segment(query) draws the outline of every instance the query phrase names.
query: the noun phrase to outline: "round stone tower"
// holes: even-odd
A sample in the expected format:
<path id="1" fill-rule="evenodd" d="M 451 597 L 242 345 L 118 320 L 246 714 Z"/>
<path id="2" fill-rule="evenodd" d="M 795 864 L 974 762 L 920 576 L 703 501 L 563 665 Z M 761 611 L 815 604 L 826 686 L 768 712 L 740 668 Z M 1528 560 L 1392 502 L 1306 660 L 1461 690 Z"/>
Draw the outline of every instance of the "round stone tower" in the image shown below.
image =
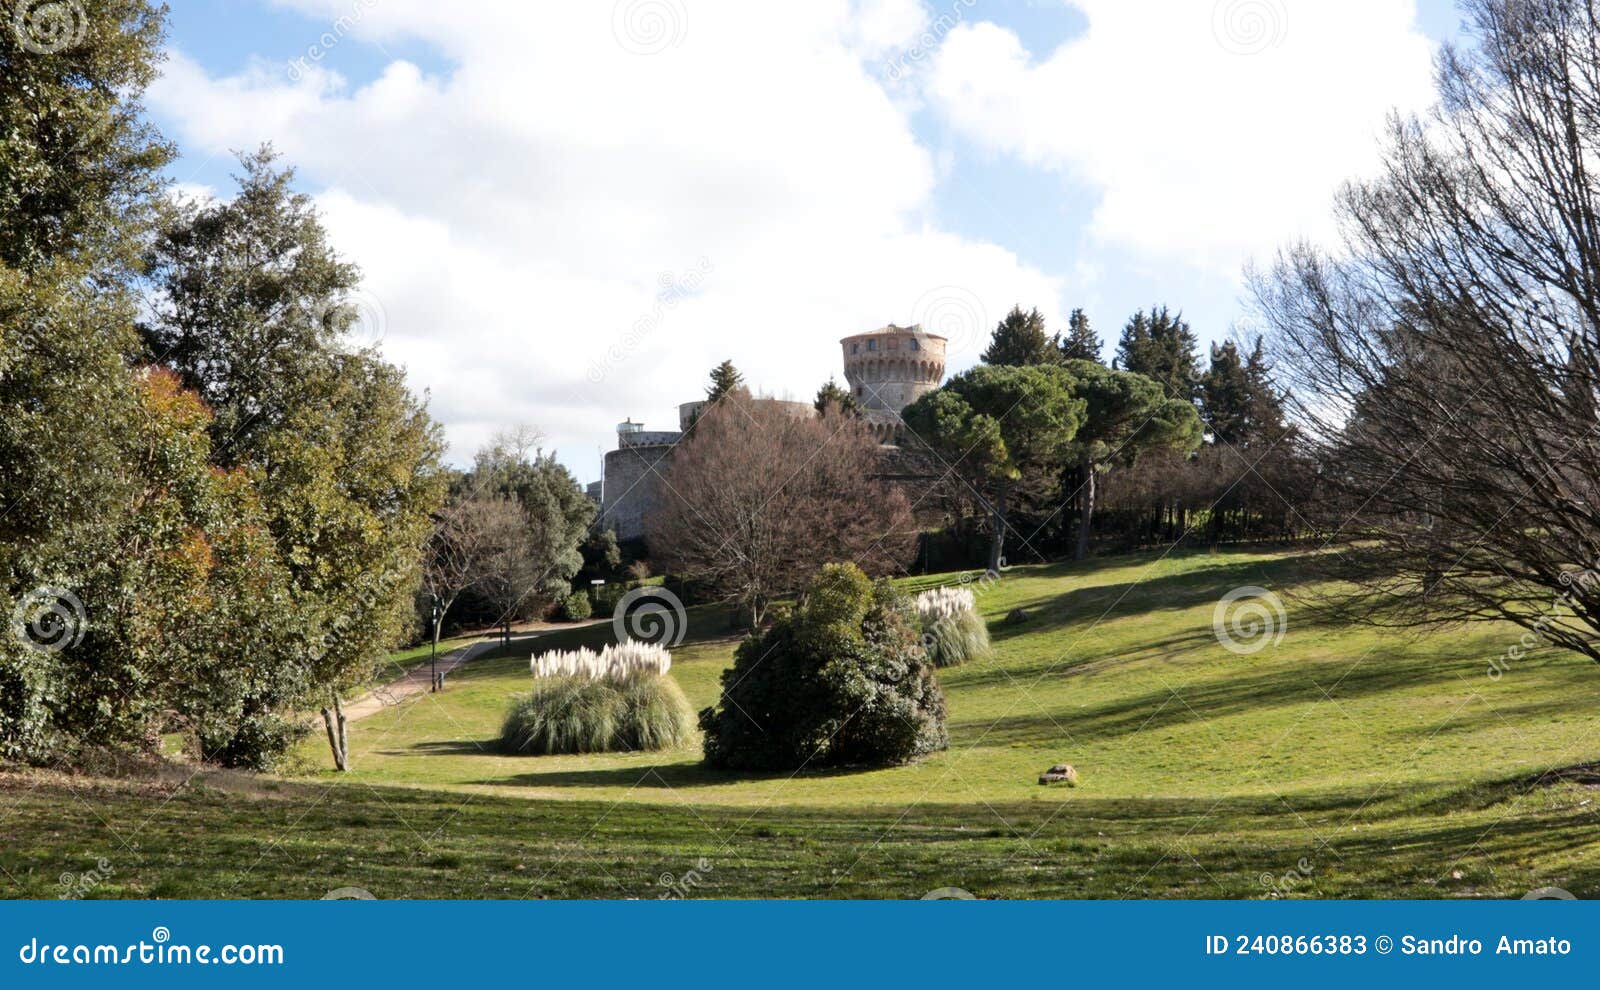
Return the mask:
<path id="1" fill-rule="evenodd" d="M 944 375 L 946 338 L 924 332 L 920 326 L 900 327 L 892 324 L 874 331 L 847 337 L 841 341 L 844 359 L 845 375 L 853 393 L 865 408 L 898 414 L 922 395 L 939 387 Z"/>

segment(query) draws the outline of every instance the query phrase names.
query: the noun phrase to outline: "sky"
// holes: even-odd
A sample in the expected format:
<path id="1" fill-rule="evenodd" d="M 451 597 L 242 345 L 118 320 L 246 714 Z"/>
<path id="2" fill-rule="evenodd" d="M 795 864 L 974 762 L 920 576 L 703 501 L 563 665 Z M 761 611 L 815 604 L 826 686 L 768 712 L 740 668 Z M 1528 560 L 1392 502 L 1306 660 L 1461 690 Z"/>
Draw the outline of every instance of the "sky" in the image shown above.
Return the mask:
<path id="1" fill-rule="evenodd" d="M 842 368 L 839 338 L 885 325 L 917 323 L 949 338 L 948 372 L 973 365 L 995 323 L 1014 305 L 1041 309 L 1056 330 L 1081 306 L 1110 349 L 1130 313 L 1159 304 L 1181 311 L 1206 343 L 1249 332 L 1241 273 L 1295 238 L 1331 241 L 1330 200 L 1343 181 L 1372 173 L 1384 116 L 1433 103 L 1432 62 L 1440 44 L 1459 40 L 1459 16 L 1449 0 L 882 0 L 460 0 L 172 0 L 167 63 L 146 101 L 155 121 L 183 152 L 170 174 L 184 194 L 229 195 L 236 151 L 271 142 L 298 171 L 297 186 L 315 197 L 336 247 L 364 270 L 359 335 L 403 367 L 447 432 L 452 462 L 462 463 L 500 427 L 533 424 L 581 481 L 596 481 L 620 420 L 675 429 L 677 404 L 702 397 L 709 368 L 730 358 L 761 393 L 805 400 Z"/>

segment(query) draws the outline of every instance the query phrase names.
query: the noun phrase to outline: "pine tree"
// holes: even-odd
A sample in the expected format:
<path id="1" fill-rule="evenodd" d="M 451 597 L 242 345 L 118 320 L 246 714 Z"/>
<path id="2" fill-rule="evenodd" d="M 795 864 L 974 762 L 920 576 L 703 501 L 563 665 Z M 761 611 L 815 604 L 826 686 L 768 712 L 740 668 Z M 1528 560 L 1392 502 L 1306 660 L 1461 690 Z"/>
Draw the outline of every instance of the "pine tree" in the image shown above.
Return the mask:
<path id="1" fill-rule="evenodd" d="M 1047 335 L 1045 317 L 1036 309 L 1024 313 L 1018 305 L 995 327 L 990 344 L 980 358 L 986 364 L 996 366 L 1035 366 L 1059 364 L 1061 359 L 1059 335 L 1054 337 Z"/>
<path id="2" fill-rule="evenodd" d="M 748 390 L 745 386 L 743 377 L 730 360 L 725 360 L 710 373 L 710 385 L 707 391 L 707 402 L 716 403 L 729 395 L 738 394 L 748 394 Z"/>
<path id="3" fill-rule="evenodd" d="M 1294 432 L 1294 427 L 1288 423 L 1283 396 L 1271 378 L 1272 369 L 1264 351 L 1262 340 L 1259 336 L 1244 364 L 1244 375 L 1251 429 L 1250 440 L 1274 445 Z"/>
<path id="4" fill-rule="evenodd" d="M 1148 316 L 1142 311 L 1137 312 L 1126 325 L 1119 343 L 1117 368 L 1145 375 L 1161 384 L 1169 397 L 1194 401 L 1201 376 L 1197 354 L 1198 338 L 1180 313 L 1174 316 L 1164 306 L 1152 309 Z"/>
<path id="5" fill-rule="evenodd" d="M 1059 351 L 1065 360 L 1085 360 L 1097 362 L 1101 361 L 1102 342 L 1094 332 L 1083 309 L 1075 307 L 1070 314 L 1067 335 L 1059 342 Z"/>

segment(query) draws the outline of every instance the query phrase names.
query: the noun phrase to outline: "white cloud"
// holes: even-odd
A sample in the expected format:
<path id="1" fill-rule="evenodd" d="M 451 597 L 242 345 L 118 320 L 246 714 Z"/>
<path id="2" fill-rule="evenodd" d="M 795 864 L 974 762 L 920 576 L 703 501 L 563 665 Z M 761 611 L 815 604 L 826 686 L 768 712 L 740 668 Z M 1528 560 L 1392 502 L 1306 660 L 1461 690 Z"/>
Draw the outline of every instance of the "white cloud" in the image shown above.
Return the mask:
<path id="1" fill-rule="evenodd" d="M 1014 299 L 1056 301 L 1060 283 L 997 246 L 961 239 L 929 220 L 936 177 L 930 155 L 873 74 L 884 52 L 909 44 L 925 26 L 924 10 L 905 0 L 871 0 L 858 10 L 844 0 L 787 7 L 778 19 L 767 5 L 707 0 L 625 0 L 618 4 L 439 4 L 431 0 L 391 0 L 352 7 L 349 0 L 296 0 L 289 5 L 330 23 L 345 15 L 339 44 L 418 38 L 440 50 L 455 67 L 437 76 L 399 60 L 358 89 L 312 60 L 295 67 L 259 61 L 235 76 L 215 77 L 178 51 L 149 97 L 191 155 L 220 154 L 271 139 L 318 193 L 335 243 L 362 266 L 384 313 L 384 350 L 430 391 L 460 459 L 499 425 L 526 420 L 541 426 L 585 478 L 596 475 L 595 448 L 613 441 L 612 426 L 626 415 L 669 427 L 676 403 L 698 397 L 710 366 L 731 357 L 755 385 L 805 398 L 841 366 L 838 337 L 924 312 L 992 323 Z M 963 334 L 953 366 L 972 361 L 980 347 L 978 326 Z M 662 292 L 688 277 L 693 290 Z"/>
<path id="2" fill-rule="evenodd" d="M 1419 109 L 1433 100 L 1432 43 L 1416 28 L 1414 4 L 1408 0 L 1139 0 L 1071 0 L 1088 17 L 1088 30 L 1050 53 L 1029 52 L 1014 33 L 991 23 L 962 24 L 948 35 L 922 80 L 931 103 L 964 135 L 982 146 L 1055 171 L 1098 192 L 1091 232 L 1104 242 L 1234 275 L 1244 254 L 1268 250 L 1290 237 L 1327 234 L 1330 200 L 1341 181 L 1369 170 L 1376 160 L 1378 131 L 1390 108 Z"/>

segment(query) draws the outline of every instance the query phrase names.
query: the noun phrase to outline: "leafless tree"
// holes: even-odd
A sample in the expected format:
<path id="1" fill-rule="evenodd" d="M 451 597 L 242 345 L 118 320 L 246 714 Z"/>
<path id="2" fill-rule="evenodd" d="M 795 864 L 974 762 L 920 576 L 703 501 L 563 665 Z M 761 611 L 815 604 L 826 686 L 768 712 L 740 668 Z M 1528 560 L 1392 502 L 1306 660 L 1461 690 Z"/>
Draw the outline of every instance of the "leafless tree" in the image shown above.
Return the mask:
<path id="1" fill-rule="evenodd" d="M 773 598 L 799 591 L 823 563 L 852 561 L 872 575 L 903 569 L 916 536 L 907 500 L 900 490 L 880 480 L 879 447 L 866 426 L 853 417 L 804 418 L 775 403 L 731 396 L 704 413 L 689 437 L 674 450 L 657 489 L 657 507 L 647 519 L 647 538 L 653 554 L 674 573 L 705 584 L 743 608 L 753 625 L 759 623 Z"/>
<path id="2" fill-rule="evenodd" d="M 439 607 L 432 631 L 433 642 L 437 646 L 443 621 L 462 593 L 474 590 L 489 594 L 491 587 L 508 568 L 507 554 L 526 542 L 526 521 L 515 500 L 509 497 L 469 490 L 451 501 L 438 515 L 424 558 L 423 588 Z"/>
<path id="3" fill-rule="evenodd" d="M 1327 532 L 1342 541 L 1337 570 L 1361 589 L 1352 602 L 1366 618 L 1403 625 L 1503 617 L 1599 661 L 1600 583 L 1592 578 L 1600 552 L 1600 332 L 1600 193 L 1593 171 L 1600 163 L 1600 14 L 1590 5 L 1564 0 L 1473 0 L 1465 5 L 1479 42 L 1470 50 L 1447 49 L 1439 59 L 1440 106 L 1426 119 L 1392 121 L 1381 177 L 1348 187 L 1339 200 L 1345 250 L 1330 256 L 1303 245 L 1284 252 L 1271 271 L 1253 277 L 1254 296 L 1271 326 L 1278 367 L 1298 397 L 1297 417 L 1317 448 L 1324 488 L 1336 497 L 1321 507 Z"/>

